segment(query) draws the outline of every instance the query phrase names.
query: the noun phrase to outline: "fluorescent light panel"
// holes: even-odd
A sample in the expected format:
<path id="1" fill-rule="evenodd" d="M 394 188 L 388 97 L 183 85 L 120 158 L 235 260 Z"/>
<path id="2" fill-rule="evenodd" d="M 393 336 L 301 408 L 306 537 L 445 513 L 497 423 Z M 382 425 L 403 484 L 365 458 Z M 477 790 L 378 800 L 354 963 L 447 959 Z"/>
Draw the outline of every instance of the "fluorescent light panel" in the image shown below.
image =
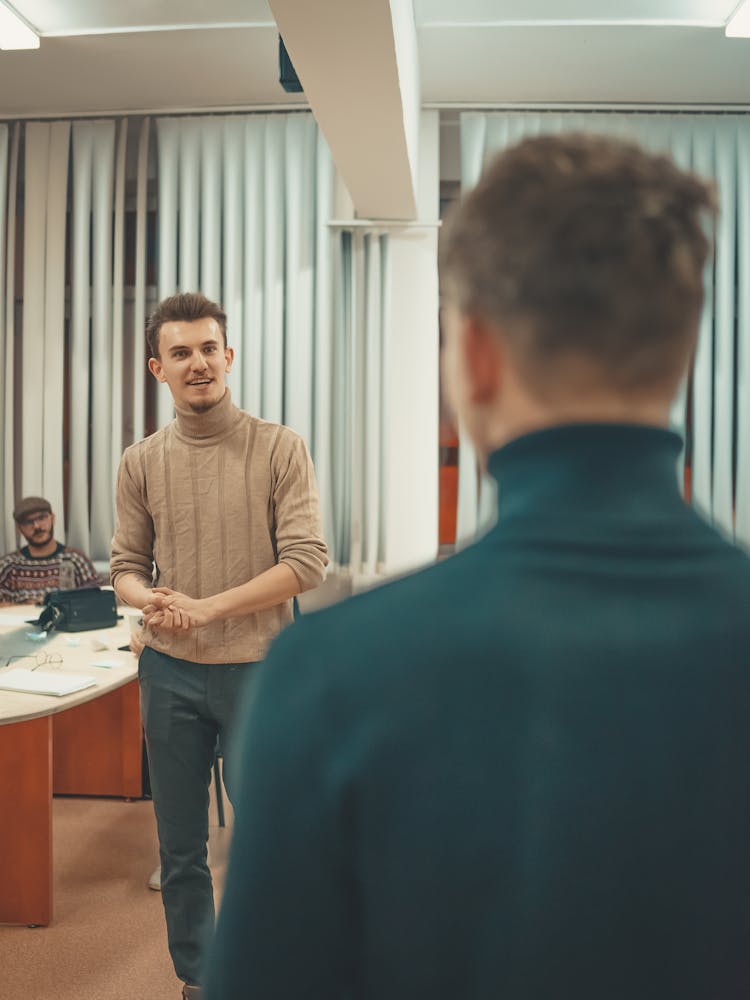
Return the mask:
<path id="1" fill-rule="evenodd" d="M 727 37 L 750 37 L 750 4 L 748 0 L 744 0 L 737 8 L 727 23 L 725 33 Z"/>
<path id="2" fill-rule="evenodd" d="M 38 35 L 16 11 L 8 4 L 0 0 L 0 49 L 8 50 L 31 49 L 38 49 L 40 44 Z"/>

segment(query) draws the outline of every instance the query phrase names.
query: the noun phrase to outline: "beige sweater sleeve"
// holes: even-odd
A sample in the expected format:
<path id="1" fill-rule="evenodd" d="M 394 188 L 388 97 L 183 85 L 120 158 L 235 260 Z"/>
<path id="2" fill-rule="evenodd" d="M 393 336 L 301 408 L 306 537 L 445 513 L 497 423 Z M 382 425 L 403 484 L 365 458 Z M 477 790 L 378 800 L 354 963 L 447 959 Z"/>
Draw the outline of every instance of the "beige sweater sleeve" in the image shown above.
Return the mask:
<path id="1" fill-rule="evenodd" d="M 277 561 L 288 565 L 296 575 L 302 592 L 320 585 L 325 576 L 325 568 L 328 562 L 326 545 L 323 537 L 317 487 L 313 465 L 307 448 L 302 438 L 284 428 L 281 438 L 281 446 L 275 449 L 272 458 L 274 488 L 272 501 L 274 514 Z"/>
<path id="2" fill-rule="evenodd" d="M 136 445 L 126 450 L 122 457 L 118 472 L 116 491 L 116 526 L 111 549 L 110 570 L 111 584 L 116 587 L 118 578 L 127 574 L 134 574 L 148 587 L 152 587 L 153 575 L 153 545 L 154 531 L 153 522 L 145 502 L 144 479 L 140 466 L 139 455 Z"/>

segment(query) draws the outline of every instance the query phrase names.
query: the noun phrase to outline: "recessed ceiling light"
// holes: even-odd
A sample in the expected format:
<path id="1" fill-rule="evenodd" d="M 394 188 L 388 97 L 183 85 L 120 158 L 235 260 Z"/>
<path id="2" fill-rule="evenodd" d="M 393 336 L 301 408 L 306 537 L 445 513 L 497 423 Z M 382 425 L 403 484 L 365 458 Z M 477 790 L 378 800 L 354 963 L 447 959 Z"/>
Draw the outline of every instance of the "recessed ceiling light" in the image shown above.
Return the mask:
<path id="1" fill-rule="evenodd" d="M 743 0 L 734 11 L 726 25 L 725 30 L 726 37 L 750 37 L 750 4 L 747 0 Z"/>
<path id="2" fill-rule="evenodd" d="M 5 0 L 0 0 L 0 49 L 8 50 L 27 49 L 38 49 L 40 44 L 39 36 L 17 12 Z"/>

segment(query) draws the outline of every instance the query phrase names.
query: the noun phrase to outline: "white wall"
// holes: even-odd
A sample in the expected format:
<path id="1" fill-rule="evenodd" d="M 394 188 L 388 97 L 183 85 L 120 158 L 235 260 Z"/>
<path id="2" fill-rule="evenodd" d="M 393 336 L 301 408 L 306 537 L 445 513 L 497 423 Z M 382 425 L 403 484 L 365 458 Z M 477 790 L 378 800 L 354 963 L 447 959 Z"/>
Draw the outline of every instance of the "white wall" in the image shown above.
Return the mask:
<path id="1" fill-rule="evenodd" d="M 385 577 L 402 574 L 434 561 L 438 551 L 439 350 L 437 258 L 440 166 L 440 132 L 438 111 L 421 111 L 419 123 L 418 221 L 426 226 L 389 227 L 389 294 L 386 308 L 385 407 L 384 426 L 386 547 L 384 565 Z M 300 597 L 300 607 L 305 613 L 383 581 L 384 577 L 331 575 L 321 588 Z M 353 206 L 342 184 L 338 185 L 334 215 L 338 218 L 350 218 Z"/>
<path id="2" fill-rule="evenodd" d="M 438 322 L 437 221 L 439 206 L 439 112 L 421 111 L 418 162 L 418 221 L 426 223 L 426 228 L 393 229 L 390 235 L 390 292 L 388 311 L 386 410 L 387 469 L 386 477 L 388 540 L 385 565 L 389 573 L 399 573 L 435 559 L 438 542 L 439 337 Z"/>

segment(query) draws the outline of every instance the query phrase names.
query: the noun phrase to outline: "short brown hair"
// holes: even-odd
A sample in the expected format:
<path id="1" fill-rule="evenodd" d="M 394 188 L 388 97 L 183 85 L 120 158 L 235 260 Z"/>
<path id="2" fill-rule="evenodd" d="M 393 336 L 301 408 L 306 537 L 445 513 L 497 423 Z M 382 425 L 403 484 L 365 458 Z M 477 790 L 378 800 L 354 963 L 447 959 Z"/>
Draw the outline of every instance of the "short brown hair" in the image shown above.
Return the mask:
<path id="1" fill-rule="evenodd" d="M 681 170 L 666 156 L 650 154 L 633 144 L 599 136 L 572 133 L 531 138 L 500 154 L 490 165 L 477 185 L 461 202 L 446 226 L 441 247 L 441 271 L 446 292 L 463 315 L 472 315 L 504 330 L 532 378 L 555 374 L 544 367 L 564 354 L 581 356 L 594 363 L 610 384 L 625 391 L 674 382 L 683 372 L 695 343 L 703 299 L 703 270 L 712 245 L 705 228 L 717 212 L 713 188 L 698 177 Z"/>
<path id="2" fill-rule="evenodd" d="M 212 318 L 216 320 L 221 330 L 225 348 L 227 344 L 227 317 L 222 307 L 201 293 L 178 293 L 163 300 L 158 304 L 147 319 L 145 331 L 150 357 L 159 358 L 159 336 L 162 325 L 167 322 L 190 322 L 206 318 Z"/>

